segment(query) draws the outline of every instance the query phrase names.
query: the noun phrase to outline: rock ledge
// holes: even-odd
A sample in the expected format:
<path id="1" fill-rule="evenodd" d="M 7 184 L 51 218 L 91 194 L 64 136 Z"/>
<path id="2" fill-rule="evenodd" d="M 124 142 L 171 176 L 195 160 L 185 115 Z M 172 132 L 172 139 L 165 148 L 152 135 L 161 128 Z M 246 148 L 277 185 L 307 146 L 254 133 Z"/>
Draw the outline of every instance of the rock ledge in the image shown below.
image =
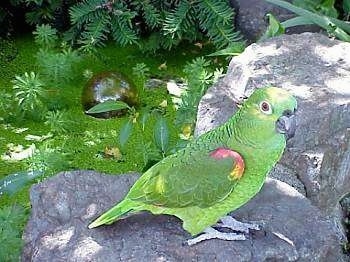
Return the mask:
<path id="1" fill-rule="evenodd" d="M 243 221 L 257 221 L 263 225 L 263 231 L 251 232 L 248 240 L 232 242 L 219 240 L 211 240 L 189 247 L 183 243 L 191 236 L 182 229 L 180 221 L 176 218 L 169 216 L 156 216 L 146 213 L 131 217 L 112 225 L 90 230 L 86 227 L 96 216 L 123 198 L 134 181 L 138 178 L 138 174 L 128 174 L 115 176 L 99 174 L 91 171 L 76 171 L 74 172 L 63 172 L 32 187 L 30 195 L 32 204 L 32 213 L 24 235 L 25 245 L 22 256 L 22 261 L 232 261 L 233 256 L 238 261 L 266 261 L 270 260 L 279 261 L 342 261 L 341 249 L 328 221 L 305 197 L 286 184 L 277 180 L 269 179 L 259 194 L 245 206 L 232 214 Z"/>

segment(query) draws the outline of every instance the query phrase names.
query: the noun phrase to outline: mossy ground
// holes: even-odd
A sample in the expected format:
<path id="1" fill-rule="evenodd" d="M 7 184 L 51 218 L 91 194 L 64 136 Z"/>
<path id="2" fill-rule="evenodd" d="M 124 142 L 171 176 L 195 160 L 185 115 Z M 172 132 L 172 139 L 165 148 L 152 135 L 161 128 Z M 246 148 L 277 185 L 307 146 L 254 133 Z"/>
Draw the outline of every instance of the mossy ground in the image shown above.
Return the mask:
<path id="1" fill-rule="evenodd" d="M 150 75 L 157 77 L 169 77 L 174 78 L 182 76 L 184 65 L 196 57 L 214 51 L 209 47 L 201 49 L 193 44 L 184 44 L 175 50 L 159 52 L 148 56 L 143 53 L 136 47 L 119 47 L 111 43 L 99 50 L 99 54 L 102 58 L 85 57 L 78 65 L 76 77 L 59 88 L 53 90 L 51 102 L 56 104 L 67 113 L 73 121 L 68 133 L 55 135 L 44 142 L 26 141 L 25 136 L 29 134 L 41 136 L 49 133 L 50 129 L 44 122 L 26 118 L 10 123 L 12 128 L 8 128 L 6 121 L 0 124 L 0 155 L 4 154 L 9 143 L 26 147 L 33 143 L 39 148 L 45 143 L 62 154 L 67 155 L 68 170 L 83 169 L 88 169 L 110 174 L 118 174 L 133 171 L 141 171 L 144 165 L 142 155 L 139 151 L 140 140 L 137 133 L 132 135 L 129 142 L 122 151 L 124 161 L 117 161 L 112 158 L 100 157 L 106 147 L 118 147 L 118 135 L 121 125 L 126 122 L 127 117 L 108 119 L 98 119 L 85 115 L 81 103 L 81 97 L 82 89 L 88 80 L 83 77 L 83 71 L 87 69 L 95 73 L 103 71 L 118 71 L 128 76 L 132 76 L 132 68 L 138 63 L 145 63 L 150 69 Z M 38 71 L 38 67 L 35 63 L 35 55 L 38 49 L 30 35 L 15 39 L 15 45 L 18 51 L 17 56 L 11 61 L 0 61 L 0 87 L 1 93 L 13 93 L 12 86 L 12 81 L 15 75 L 21 75 L 25 72 Z M 176 113 L 165 87 L 147 91 L 141 97 L 141 105 L 149 107 L 157 107 L 162 101 L 167 100 L 168 105 L 165 109 L 165 116 L 170 126 L 171 137 L 176 138 L 178 130 L 172 125 Z M 13 196 L 0 196 L 0 206 L 16 203 L 29 207 L 29 186 L 27 186 Z M 25 160 L 13 162 L 0 160 L 0 179 L 9 174 L 25 170 L 26 166 Z M 29 128 L 21 133 L 16 133 L 13 128 Z M 158 67 L 162 64 L 167 66 Z"/>
<path id="2" fill-rule="evenodd" d="M 98 119 L 84 114 L 81 98 L 83 87 L 88 81 L 83 75 L 84 70 L 90 70 L 93 74 L 105 71 L 118 71 L 132 79 L 132 68 L 138 63 L 144 63 L 149 68 L 151 77 L 166 78 L 178 78 L 182 76 L 185 64 L 194 58 L 213 52 L 212 48 L 208 46 L 202 49 L 192 44 L 183 44 L 175 50 L 158 52 L 147 56 L 136 47 L 119 47 L 111 43 L 97 51 L 99 59 L 89 56 L 83 56 L 76 69 L 76 76 L 70 81 L 62 80 L 63 84 L 58 87 L 52 86 L 48 87 L 50 91 L 46 100 L 48 109 L 55 108 L 65 112 L 71 121 L 67 133 L 57 133 L 42 142 L 25 140 L 26 135 L 45 136 L 51 131 L 49 126 L 44 124 L 45 120 L 36 116 L 43 112 L 36 112 L 32 118 L 16 116 L 16 106 L 8 109 L 8 114 L 0 115 L 0 155 L 4 155 L 8 149 L 8 144 L 21 145 L 26 148 L 34 143 L 37 148 L 48 147 L 60 155 L 64 155 L 64 163 L 55 167 L 54 171 L 48 172 L 44 177 L 55 174 L 60 171 L 71 170 L 93 170 L 109 174 L 120 174 L 132 171 L 141 172 L 145 165 L 142 152 L 141 133 L 134 130 L 126 145 L 121 149 L 122 155 L 121 161 L 114 158 L 103 157 L 106 148 L 120 147 L 118 137 L 121 126 L 128 120 L 128 116 L 110 119 Z M 30 212 L 29 190 L 31 186 L 30 182 L 12 195 L 5 194 L 0 195 L 0 221 L 0 238 L 4 244 L 0 257 L 0 261 L 16 261 L 19 257 L 21 237 L 24 228 L 24 224 Z M 26 72 L 38 72 L 39 68 L 36 62 L 35 55 L 38 50 L 31 35 L 27 35 L 14 40 L 14 46 L 6 45 L 0 48 L 0 58 L 7 58 L 0 61 L 0 93 L 4 99 L 4 94 L 14 94 L 12 79 L 17 75 L 22 75 Z M 166 108 L 162 108 L 163 114 L 169 126 L 171 147 L 175 144 L 179 131 L 174 125 L 175 111 L 172 101 L 165 87 L 151 89 L 141 93 L 140 98 L 141 102 L 138 110 L 142 110 L 143 107 L 156 108 L 166 99 L 167 103 Z M 0 158 L 0 179 L 17 172 L 28 170 L 28 160 L 14 161 L 6 161 Z M 155 120 L 151 118 L 147 123 L 147 127 L 143 135 L 146 140 L 152 140 L 152 131 Z M 22 219 L 16 220 L 10 216 L 20 216 L 14 210 L 22 210 L 20 215 Z M 12 105 L 17 105 L 13 101 L 3 100 Z M 23 132 L 15 132 L 22 128 L 28 128 Z M 14 117 L 7 118 L 11 111 Z M 53 85 L 46 80 L 45 84 Z M 31 183 L 38 182 L 41 178 Z"/>

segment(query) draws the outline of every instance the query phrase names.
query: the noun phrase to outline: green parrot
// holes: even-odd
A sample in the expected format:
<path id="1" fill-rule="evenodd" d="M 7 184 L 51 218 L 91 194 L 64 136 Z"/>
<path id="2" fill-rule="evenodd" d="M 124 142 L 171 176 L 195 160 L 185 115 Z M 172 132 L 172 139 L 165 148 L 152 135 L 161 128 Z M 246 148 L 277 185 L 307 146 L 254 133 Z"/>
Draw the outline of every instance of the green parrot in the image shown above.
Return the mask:
<path id="1" fill-rule="evenodd" d="M 274 87 L 267 87 L 256 89 L 235 114 L 224 124 L 204 134 L 192 141 L 183 149 L 165 158 L 150 168 L 137 180 L 123 200 L 103 214 L 90 224 L 89 229 L 105 224 L 109 224 L 141 211 L 149 211 L 154 214 L 164 214 L 176 216 L 183 221 L 183 228 L 193 236 L 203 232 L 208 235 L 188 244 L 215 237 L 228 240 L 245 239 L 243 235 L 234 234 L 228 237 L 228 233 L 220 232 L 210 228 L 221 219 L 221 227 L 229 227 L 236 230 L 232 225 L 237 226 L 239 231 L 247 232 L 249 228 L 258 229 L 255 225 L 250 226 L 232 219 L 227 219 L 227 214 L 243 205 L 256 195 L 260 190 L 268 173 L 280 158 L 286 145 L 286 140 L 294 135 L 295 127 L 294 113 L 297 106 L 296 99 L 289 93 L 282 89 Z"/>

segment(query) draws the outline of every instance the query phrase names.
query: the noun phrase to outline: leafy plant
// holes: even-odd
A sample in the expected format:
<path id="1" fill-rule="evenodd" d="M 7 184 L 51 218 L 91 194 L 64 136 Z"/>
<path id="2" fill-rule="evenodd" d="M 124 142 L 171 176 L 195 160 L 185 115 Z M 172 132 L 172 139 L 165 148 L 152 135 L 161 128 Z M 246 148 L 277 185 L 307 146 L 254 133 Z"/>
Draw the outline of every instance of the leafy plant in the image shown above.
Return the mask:
<path id="1" fill-rule="evenodd" d="M 293 4 L 302 8 L 313 12 L 316 13 L 322 14 L 327 16 L 337 18 L 338 16 L 338 12 L 334 5 L 336 1 L 334 0 L 293 0 Z"/>
<path id="2" fill-rule="evenodd" d="M 228 47 L 217 51 L 206 56 L 224 56 L 230 58 L 233 56 L 235 56 L 241 54 L 244 50 L 246 45 L 244 41 L 239 41 L 229 45 Z"/>
<path id="3" fill-rule="evenodd" d="M 72 26 L 66 37 L 74 43 L 79 44 L 84 51 L 91 51 L 96 47 L 103 45 L 110 36 L 120 45 L 133 44 L 139 45 L 142 50 L 156 50 L 160 48 L 170 49 L 184 39 L 191 41 L 200 40 L 204 34 L 210 38 L 217 47 L 226 47 L 233 42 L 240 39 L 239 33 L 234 32 L 233 21 L 234 13 L 227 0 L 209 0 L 201 1 L 197 0 L 167 1 L 142 1 L 138 0 L 128 1 L 116 1 L 84 0 L 70 8 L 70 14 Z M 139 44 L 140 36 L 145 36 L 149 39 Z"/>
<path id="4" fill-rule="evenodd" d="M 343 0 L 343 4 L 342 4 L 344 15 L 344 20 L 347 20 L 347 22 L 350 18 L 350 0 Z"/>
<path id="5" fill-rule="evenodd" d="M 65 30 L 69 23 L 68 14 L 68 7 L 73 4 L 77 2 L 77 0 L 24 0 L 10 0 L 13 6 L 21 7 L 26 12 L 25 14 L 26 22 L 31 25 L 50 24 L 54 25 L 55 28 L 61 31 Z"/>
<path id="6" fill-rule="evenodd" d="M 107 101 L 97 104 L 85 112 L 88 114 L 103 113 L 113 111 L 128 109 L 129 119 L 126 123 L 126 124 L 122 126 L 120 133 L 119 141 L 122 148 L 123 147 L 124 147 L 132 131 L 132 123 L 135 122 L 138 115 L 134 107 L 130 107 L 129 105 L 122 101 L 117 101 L 107 100 Z"/>
<path id="7" fill-rule="evenodd" d="M 335 36 L 341 40 L 350 42 L 350 25 L 344 21 L 337 19 L 333 17 L 324 15 L 310 11 L 305 9 L 289 3 L 285 1 L 277 0 L 265 0 L 268 2 L 279 6 L 297 14 L 298 16 L 283 22 L 280 24 L 285 28 L 286 28 L 298 25 L 315 24 L 325 29 L 331 36 Z"/>
<path id="8" fill-rule="evenodd" d="M 346 254 L 350 255 L 350 193 L 344 195 L 339 202 L 342 208 L 343 214 L 344 214 L 344 218 L 342 222 L 345 229 L 345 233 L 347 238 L 347 242 L 345 243 L 343 243 L 343 249 Z"/>
<path id="9" fill-rule="evenodd" d="M 133 121 L 130 119 L 129 118 L 121 128 L 119 134 L 119 143 L 122 149 L 123 148 L 124 148 L 133 130 Z M 145 130 L 143 129 L 142 129 L 143 131 Z"/>
<path id="10" fill-rule="evenodd" d="M 16 75 L 14 80 L 12 81 L 14 85 L 12 86 L 15 91 L 15 97 L 20 107 L 23 111 L 29 110 L 30 111 L 34 111 L 37 107 L 42 105 L 42 99 L 45 95 L 45 90 L 43 86 L 43 82 L 39 79 L 38 75 L 33 72 L 28 73 L 26 71 L 23 76 Z"/>
<path id="11" fill-rule="evenodd" d="M 156 110 L 153 111 L 147 111 L 143 112 L 138 120 L 138 117 L 134 120 L 132 122 L 136 127 L 139 139 L 137 149 L 142 155 L 144 166 L 144 171 L 171 153 L 169 132 L 169 127 L 167 122 L 165 118 Z M 150 127 L 152 122 L 154 123 L 152 132 L 151 136 L 148 132 L 147 123 Z M 154 122 L 150 118 L 153 118 Z"/>
<path id="12" fill-rule="evenodd" d="M 119 110 L 126 109 L 132 110 L 129 106 L 129 105 L 122 101 L 117 101 L 107 100 L 107 101 L 100 103 L 94 106 L 85 112 L 89 114 L 102 113 L 106 112 Z"/>
<path id="13" fill-rule="evenodd" d="M 55 111 L 48 111 L 45 117 L 46 118 L 45 125 L 49 126 L 52 133 L 59 134 L 67 133 L 70 129 L 73 123 L 74 122 L 69 119 L 67 112 Z"/>
<path id="14" fill-rule="evenodd" d="M 167 152 L 169 148 L 169 129 L 166 121 L 164 117 L 158 116 L 154 128 L 153 132 L 154 138 L 155 143 L 158 149 L 161 151 L 163 158 L 165 157 Z"/>
<path id="15" fill-rule="evenodd" d="M 45 144 L 36 150 L 32 157 L 26 159 L 27 168 L 26 168 L 28 172 L 32 171 L 33 172 L 38 172 L 43 174 L 37 178 L 43 179 L 56 173 L 68 169 L 69 162 L 67 160 L 67 156 L 58 150 L 50 147 L 49 144 Z"/>
<path id="16" fill-rule="evenodd" d="M 280 35 L 285 33 L 285 27 L 278 21 L 276 17 L 275 17 L 271 14 L 267 14 L 266 17 L 268 18 L 269 24 L 264 34 L 259 40 L 260 41 L 264 40 L 268 38 Z"/>
<path id="17" fill-rule="evenodd" d="M 26 15 L 26 19 L 28 23 L 32 25 L 44 23 L 53 21 L 54 19 L 54 11 L 60 7 L 60 2 L 62 1 L 56 0 L 23 0 L 20 2 L 25 2 L 25 3 L 32 11 L 27 12 Z"/>
<path id="18" fill-rule="evenodd" d="M 47 83 L 51 83 L 55 85 L 55 87 L 61 87 L 65 83 L 73 78 L 75 74 L 75 67 L 81 59 L 80 54 L 75 50 L 65 45 L 64 44 L 61 51 L 40 49 L 36 56 L 40 71 Z"/>
<path id="19" fill-rule="evenodd" d="M 141 153 L 145 167 L 150 165 L 148 164 L 157 162 L 171 152 L 171 148 L 169 146 L 170 142 L 169 131 L 169 127 L 164 117 L 159 113 L 159 109 L 149 110 L 144 110 L 141 114 L 134 108 L 129 106 L 123 102 L 119 101 L 106 101 L 93 107 L 86 112 L 91 113 L 102 113 L 127 108 L 129 116 L 127 120 L 122 126 L 119 132 L 119 144 L 121 149 L 124 149 L 132 133 L 136 129 L 138 140 L 137 152 Z M 155 121 L 149 121 L 151 117 L 156 120 L 154 126 L 151 137 L 148 133 L 147 123 L 152 123 Z"/>
<path id="20" fill-rule="evenodd" d="M 119 135 L 119 141 L 121 148 L 125 149 L 125 146 L 131 136 L 132 132 L 137 132 L 138 136 L 138 142 L 136 148 L 138 154 L 141 154 L 143 161 L 143 166 L 144 170 L 160 160 L 161 156 L 155 145 L 152 135 L 149 134 L 149 128 L 147 128 L 147 122 L 148 124 L 152 113 L 148 110 L 144 110 L 141 114 L 134 110 L 130 112 L 129 118 L 121 128 Z"/>
<path id="21" fill-rule="evenodd" d="M 141 87 L 142 87 L 142 91 L 144 91 L 145 81 L 146 83 L 147 78 L 149 78 L 149 73 L 150 69 L 148 68 L 146 64 L 142 63 L 138 63 L 132 68 L 133 72 L 133 74 L 135 77 L 136 78 L 134 82 L 135 82 L 136 86 Z"/>
<path id="22" fill-rule="evenodd" d="M 9 93 L 3 93 L 0 97 L 0 122 L 5 121 L 3 122 L 8 122 L 9 118 L 12 116 L 13 112 L 13 98 L 11 94 Z"/>
<path id="23" fill-rule="evenodd" d="M 23 228 L 27 218 L 27 212 L 24 207 L 16 204 L 10 206 L 6 206 L 0 207 L 0 240 L 2 244 L 0 247 L 0 261 L 19 261 L 20 257 L 21 248 L 23 244 L 22 238 L 22 234 Z"/>
<path id="24" fill-rule="evenodd" d="M 200 100 L 205 93 L 209 86 L 213 84 L 215 80 L 221 73 L 221 71 L 213 72 L 215 71 L 210 69 L 210 62 L 201 57 L 195 59 L 190 63 L 185 66 L 184 71 L 188 85 L 185 91 L 181 95 L 178 109 L 176 113 L 176 118 L 175 123 L 181 128 L 183 133 L 187 137 L 191 135 L 193 131 L 193 127 L 195 123 L 198 105 Z"/>
<path id="25" fill-rule="evenodd" d="M 14 42 L 8 39 L 5 39 L 0 37 L 0 67 L 4 67 L 8 65 L 6 64 L 11 61 L 17 56 L 18 52 L 18 50 Z M 0 24 L 1 26 L 1 22 L 0 20 Z M 0 30 L 1 32 L 1 28 Z"/>
<path id="26" fill-rule="evenodd" d="M 228 47 L 233 42 L 240 40 L 241 38 L 238 33 L 233 31 L 233 22 L 234 14 L 233 10 L 229 6 L 227 1 L 215 1 L 205 0 L 203 1 L 197 1 L 194 6 L 195 10 L 199 9 L 197 14 L 195 15 L 199 17 L 199 22 L 201 30 L 206 31 L 208 36 L 218 48 Z"/>
<path id="27" fill-rule="evenodd" d="M 58 39 L 57 30 L 48 25 L 40 25 L 34 32 L 36 43 L 43 47 L 36 54 L 36 61 L 39 66 L 40 75 L 33 72 L 25 72 L 23 76 L 16 75 L 13 84 L 14 96 L 20 110 L 18 117 L 29 116 L 34 120 L 42 120 L 48 108 L 50 102 L 49 91 L 58 92 L 58 87 L 70 80 L 75 76 L 75 65 L 80 61 L 81 57 L 79 53 L 63 43 L 60 47 L 57 47 Z M 62 114 L 50 112 L 47 116 L 47 124 L 51 125 L 52 130 L 57 133 L 64 132 L 61 121 Z M 53 120 L 57 123 L 56 127 L 50 124 Z M 55 99 L 58 101 L 59 94 L 55 94 Z M 56 108 L 63 108 L 56 105 Z M 51 87 L 50 91 L 48 87 Z"/>
<path id="28" fill-rule="evenodd" d="M 75 50 L 70 47 L 64 42 L 58 47 L 59 38 L 57 34 L 57 30 L 53 28 L 49 25 L 44 24 L 36 27 L 36 29 L 33 33 L 35 37 L 35 42 L 41 47 L 36 55 L 37 63 L 39 65 L 40 73 L 45 79 L 47 83 L 53 83 L 56 87 L 60 87 L 64 83 L 72 79 L 75 73 L 74 69 L 76 64 L 81 60 L 80 54 Z"/>
<path id="29" fill-rule="evenodd" d="M 35 41 L 38 45 L 42 48 L 46 49 L 54 47 L 57 43 L 58 38 L 57 35 L 57 30 L 46 24 L 41 24 L 43 25 L 38 25 L 36 26 L 36 30 L 33 32 Z"/>
<path id="30" fill-rule="evenodd" d="M 24 170 L 13 173 L 6 176 L 0 180 L 0 196 L 4 194 L 12 195 L 17 192 L 21 190 L 27 184 L 36 180 L 42 180 L 51 175 L 64 170 L 68 168 L 68 162 L 65 155 L 60 152 L 56 149 L 52 149 L 46 144 L 38 149 L 36 149 L 33 155 L 25 159 L 26 166 Z"/>

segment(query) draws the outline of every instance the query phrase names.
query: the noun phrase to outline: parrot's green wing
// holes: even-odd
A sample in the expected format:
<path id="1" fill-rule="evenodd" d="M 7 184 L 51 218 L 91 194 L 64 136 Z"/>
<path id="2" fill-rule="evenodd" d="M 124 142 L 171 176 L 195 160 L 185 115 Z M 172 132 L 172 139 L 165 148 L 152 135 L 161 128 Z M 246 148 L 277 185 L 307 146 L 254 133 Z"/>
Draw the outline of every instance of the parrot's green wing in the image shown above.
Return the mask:
<path id="1" fill-rule="evenodd" d="M 191 152 L 187 155 L 188 152 L 183 155 L 180 162 L 176 160 L 176 155 L 168 157 L 154 166 L 143 175 L 136 183 L 130 191 L 127 197 L 128 199 L 154 205 L 167 207 L 171 208 L 193 206 L 206 207 L 210 206 L 224 199 L 230 194 L 239 178 L 232 177 L 232 172 L 235 168 L 235 163 L 234 158 L 228 157 L 217 159 L 210 156 L 210 152 L 201 152 Z"/>

